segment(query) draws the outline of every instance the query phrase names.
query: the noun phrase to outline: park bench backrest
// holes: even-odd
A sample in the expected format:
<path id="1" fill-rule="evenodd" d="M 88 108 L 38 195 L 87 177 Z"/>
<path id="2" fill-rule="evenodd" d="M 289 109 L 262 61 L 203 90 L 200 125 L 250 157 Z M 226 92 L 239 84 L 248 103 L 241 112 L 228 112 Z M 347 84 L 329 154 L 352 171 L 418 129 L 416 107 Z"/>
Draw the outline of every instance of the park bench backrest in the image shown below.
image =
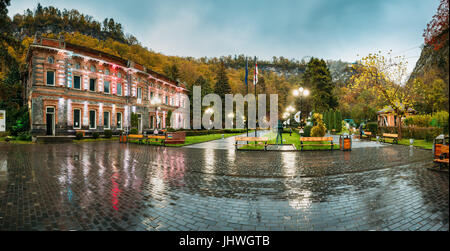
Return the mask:
<path id="1" fill-rule="evenodd" d="M 148 135 L 147 138 L 150 139 L 165 139 L 165 136 L 161 135 Z"/>
<path id="2" fill-rule="evenodd" d="M 398 134 L 395 134 L 383 133 L 383 137 L 389 137 L 398 138 Z"/>
<path id="3" fill-rule="evenodd" d="M 333 141 L 333 138 L 331 137 L 302 137 L 301 136 L 300 141 L 310 141 L 314 142 L 323 141 Z"/>
<path id="4" fill-rule="evenodd" d="M 263 142 L 268 141 L 268 137 L 237 137 L 236 136 L 235 141 L 265 141 Z"/>
<path id="5" fill-rule="evenodd" d="M 366 135 L 372 135 L 372 133 L 368 131 L 363 133 Z"/>
<path id="6" fill-rule="evenodd" d="M 128 135 L 129 138 L 143 138 L 143 135 L 133 134 Z"/>

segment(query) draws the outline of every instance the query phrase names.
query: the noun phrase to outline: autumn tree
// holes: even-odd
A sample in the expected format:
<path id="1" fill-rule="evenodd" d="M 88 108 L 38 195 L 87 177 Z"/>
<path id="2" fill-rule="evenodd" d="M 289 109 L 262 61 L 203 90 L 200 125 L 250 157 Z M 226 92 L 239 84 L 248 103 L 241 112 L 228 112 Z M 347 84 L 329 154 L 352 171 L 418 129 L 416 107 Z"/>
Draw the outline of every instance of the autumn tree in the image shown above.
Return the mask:
<path id="1" fill-rule="evenodd" d="M 351 77 L 350 88 L 354 91 L 361 92 L 365 90 L 372 92 L 380 101 L 385 103 L 391 107 L 397 116 L 398 133 L 400 140 L 402 136 L 401 131 L 402 124 L 401 119 L 412 106 L 416 96 L 417 90 L 413 84 L 405 81 L 407 76 L 406 71 L 407 63 L 402 56 L 392 57 L 389 51 L 385 57 L 380 51 L 362 58 L 358 64 L 353 65 L 356 74 Z"/>
<path id="2" fill-rule="evenodd" d="M 423 34 L 425 41 L 426 45 L 433 45 L 435 50 L 438 50 L 444 46 L 449 39 L 449 0 L 442 0 L 438 8 L 437 13 L 433 17 L 431 21 L 427 24 L 427 28 L 425 29 Z"/>

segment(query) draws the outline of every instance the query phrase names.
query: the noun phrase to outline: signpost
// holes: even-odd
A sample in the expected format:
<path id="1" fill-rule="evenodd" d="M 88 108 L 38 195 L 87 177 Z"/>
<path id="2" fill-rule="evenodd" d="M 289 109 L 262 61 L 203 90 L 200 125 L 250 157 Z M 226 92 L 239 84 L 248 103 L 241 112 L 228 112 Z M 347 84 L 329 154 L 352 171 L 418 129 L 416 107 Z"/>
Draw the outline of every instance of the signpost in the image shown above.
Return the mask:
<path id="1" fill-rule="evenodd" d="M 0 132 L 5 132 L 6 130 L 6 111 L 4 110 L 0 110 Z"/>

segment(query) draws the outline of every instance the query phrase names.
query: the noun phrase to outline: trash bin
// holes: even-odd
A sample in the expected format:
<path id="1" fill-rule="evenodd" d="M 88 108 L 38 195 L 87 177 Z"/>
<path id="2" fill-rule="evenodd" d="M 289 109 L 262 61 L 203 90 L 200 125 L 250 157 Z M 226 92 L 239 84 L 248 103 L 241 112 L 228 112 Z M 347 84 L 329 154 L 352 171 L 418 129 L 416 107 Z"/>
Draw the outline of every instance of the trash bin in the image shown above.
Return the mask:
<path id="1" fill-rule="evenodd" d="M 340 135 L 339 141 L 340 149 L 340 150 L 345 151 L 351 151 L 352 145 L 352 141 L 350 135 L 346 135 L 346 134 L 344 135 Z"/>

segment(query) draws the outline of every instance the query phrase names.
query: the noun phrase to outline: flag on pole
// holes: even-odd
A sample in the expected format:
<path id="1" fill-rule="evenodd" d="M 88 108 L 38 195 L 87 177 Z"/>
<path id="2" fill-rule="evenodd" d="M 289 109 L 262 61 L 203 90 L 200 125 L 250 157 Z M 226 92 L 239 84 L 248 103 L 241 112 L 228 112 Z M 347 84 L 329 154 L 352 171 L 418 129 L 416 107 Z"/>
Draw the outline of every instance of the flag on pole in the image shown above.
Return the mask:
<path id="1" fill-rule="evenodd" d="M 254 85 L 256 85 L 258 81 L 258 68 L 256 60 L 255 61 L 255 65 L 254 80 L 253 78 Z"/>
<path id="2" fill-rule="evenodd" d="M 248 85 L 248 60 L 246 57 L 246 62 L 245 77 L 245 83 L 247 87 Z"/>

